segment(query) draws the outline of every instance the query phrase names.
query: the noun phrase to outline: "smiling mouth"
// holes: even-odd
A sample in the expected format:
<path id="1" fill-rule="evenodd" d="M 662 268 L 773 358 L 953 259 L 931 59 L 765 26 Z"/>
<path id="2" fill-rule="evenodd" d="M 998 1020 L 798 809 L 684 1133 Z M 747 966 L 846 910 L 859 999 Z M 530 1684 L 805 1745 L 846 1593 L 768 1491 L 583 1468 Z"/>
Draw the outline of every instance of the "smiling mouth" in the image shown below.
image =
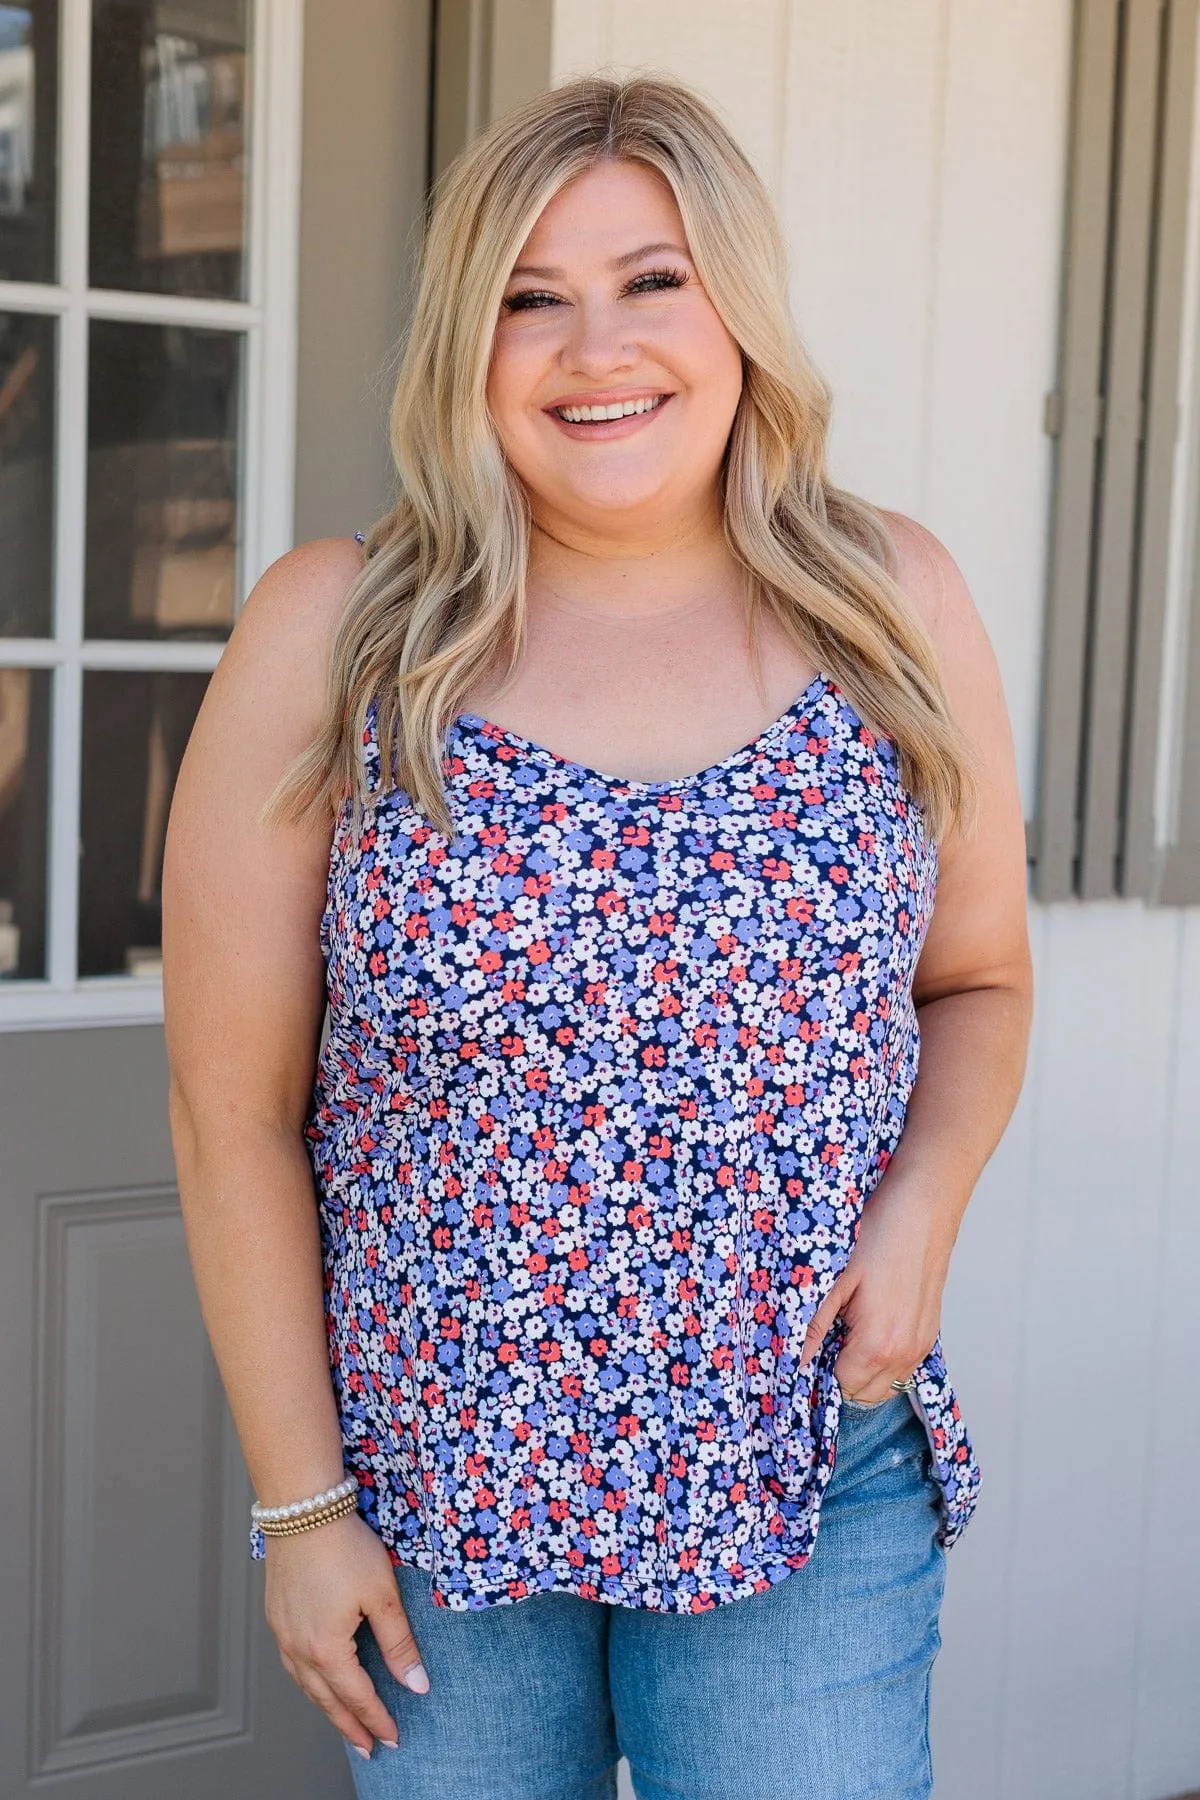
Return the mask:
<path id="1" fill-rule="evenodd" d="M 561 406 L 549 409 L 567 424 L 594 424 L 605 423 L 658 410 L 670 396 L 664 394 L 609 404 Z"/>

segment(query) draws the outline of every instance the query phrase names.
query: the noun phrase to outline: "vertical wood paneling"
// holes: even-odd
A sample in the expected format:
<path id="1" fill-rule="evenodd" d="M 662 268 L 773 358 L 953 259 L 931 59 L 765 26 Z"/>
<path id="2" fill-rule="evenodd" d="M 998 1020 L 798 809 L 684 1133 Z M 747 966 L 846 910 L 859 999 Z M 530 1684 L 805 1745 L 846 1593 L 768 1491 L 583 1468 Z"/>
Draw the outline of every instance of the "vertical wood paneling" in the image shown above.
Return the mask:
<path id="1" fill-rule="evenodd" d="M 948 546 L 960 562 L 997 653 L 1012 718 L 1027 816 L 1033 816 L 1052 441 L 1041 432 L 1045 394 L 1055 387 L 1059 304 L 1057 278 L 1063 228 L 1072 11 L 1070 0 L 953 0 L 950 23 L 928 411 L 928 454 L 918 515 Z"/>
<path id="2" fill-rule="evenodd" d="M 1149 1428 L 1145 1364 L 1154 1333 L 1154 1251 L 1160 1237 L 1170 1085 L 1170 1047 L 1177 975 L 1177 920 L 1169 914 L 1111 905 L 1055 907 L 1045 916 L 1039 980 L 1043 1018 L 1031 1080 L 1038 1106 L 1034 1169 L 1034 1225 L 1028 1262 L 1018 1275 L 1026 1294 L 1021 1433 L 1012 1445 L 1021 1483 L 1008 1577 L 1010 1611 L 1001 1793 L 1007 1799 L 1044 1793 L 1084 1800 L 1126 1800 L 1135 1683 L 1140 1534 Z"/>
<path id="3" fill-rule="evenodd" d="M 704 30 L 696 30 L 697 10 L 693 0 L 610 0 L 613 24 L 611 55 L 618 67 L 664 70 L 683 77 L 716 101 L 741 144 L 768 183 L 775 168 L 776 90 L 781 75 L 775 56 L 780 15 L 787 0 L 738 0 L 738 4 L 714 11 Z"/>
<path id="4" fill-rule="evenodd" d="M 793 306 L 803 337 L 834 391 L 832 465 L 836 480 L 902 512 L 920 511 L 933 285 L 932 252 L 937 216 L 937 191 L 948 9 L 944 0 L 910 0 L 900 9 L 888 0 L 856 0 L 854 5 L 829 6 L 825 0 L 794 0 L 789 41 L 787 134 L 782 161 L 781 209 L 791 248 Z"/>
<path id="5" fill-rule="evenodd" d="M 558 83 L 573 75 L 607 66 L 612 56 L 612 0 L 554 0 L 552 39 L 552 79 Z"/>
<path id="6" fill-rule="evenodd" d="M 1129 1794 L 1136 1798 L 1178 1794 L 1200 1785 L 1200 1550 L 1196 1497 L 1200 1489 L 1200 1389 L 1196 1381 L 1200 1279 L 1200 932 L 1200 910 L 1179 915 L 1177 965 L 1173 984 L 1174 1017 L 1167 1058 L 1168 1133 L 1163 1149 L 1164 1174 L 1158 1234 L 1145 1245 L 1154 1283 L 1146 1322 L 1129 1317 L 1130 1355 L 1139 1370 L 1148 1420 L 1142 1506 L 1131 1526 L 1138 1536 L 1140 1575 L 1132 1629 L 1137 1652 Z"/>
<path id="7" fill-rule="evenodd" d="M 1010 1127 L 983 1176 L 960 1230 L 943 1310 L 943 1335 L 948 1361 L 983 1471 L 983 1498 L 968 1532 L 952 1553 L 942 1620 L 943 1650 L 935 1669 L 932 1700 L 932 1727 L 938 1795 L 947 1800 L 998 1800 L 1004 1720 L 1003 1696 L 1008 1652 L 1008 1589 L 1013 1537 L 1024 1477 L 1020 1457 L 1028 1343 L 1029 1287 L 1021 1272 L 1029 1267 L 1034 1207 L 1031 1171 L 1041 1116 L 1041 1094 L 1037 1083 L 1028 1083 Z M 1046 915 L 1036 913 L 1031 923 L 1035 961 L 1042 966 L 1041 937 Z M 1043 1018 L 1036 1017 L 1031 1060 L 1036 1062 Z"/>
<path id="8" fill-rule="evenodd" d="M 737 7 L 697 7 L 692 0 L 604 0 L 596 6 L 581 0 L 557 1 L 552 48 L 556 80 L 600 66 L 618 72 L 668 72 L 689 82 L 715 102 L 769 186 L 777 180 L 781 106 L 786 91 L 781 52 L 786 36 L 788 0 L 739 0 Z"/>

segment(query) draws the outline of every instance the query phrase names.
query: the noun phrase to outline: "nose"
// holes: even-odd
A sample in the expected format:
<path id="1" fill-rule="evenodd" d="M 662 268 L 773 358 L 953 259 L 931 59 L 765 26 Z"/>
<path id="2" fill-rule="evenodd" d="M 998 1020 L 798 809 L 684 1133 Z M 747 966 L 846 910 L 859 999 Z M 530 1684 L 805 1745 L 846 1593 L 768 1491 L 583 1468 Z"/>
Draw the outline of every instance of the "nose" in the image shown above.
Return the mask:
<path id="1" fill-rule="evenodd" d="M 565 370 L 598 380 L 615 371 L 632 367 L 638 361 L 638 346 L 630 340 L 629 321 L 620 308 L 604 300 L 581 297 L 572 309 L 570 328 L 560 356 Z"/>

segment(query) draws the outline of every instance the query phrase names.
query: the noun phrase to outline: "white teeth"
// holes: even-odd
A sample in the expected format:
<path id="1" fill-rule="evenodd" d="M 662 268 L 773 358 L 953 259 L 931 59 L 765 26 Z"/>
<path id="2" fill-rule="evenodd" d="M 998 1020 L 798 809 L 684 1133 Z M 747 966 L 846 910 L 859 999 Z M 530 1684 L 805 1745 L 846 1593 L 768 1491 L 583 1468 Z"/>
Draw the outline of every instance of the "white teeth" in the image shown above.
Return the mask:
<path id="1" fill-rule="evenodd" d="M 606 421 L 654 410 L 661 404 L 663 395 L 635 400 L 607 405 L 564 407 L 557 409 L 565 421 L 574 423 Z"/>

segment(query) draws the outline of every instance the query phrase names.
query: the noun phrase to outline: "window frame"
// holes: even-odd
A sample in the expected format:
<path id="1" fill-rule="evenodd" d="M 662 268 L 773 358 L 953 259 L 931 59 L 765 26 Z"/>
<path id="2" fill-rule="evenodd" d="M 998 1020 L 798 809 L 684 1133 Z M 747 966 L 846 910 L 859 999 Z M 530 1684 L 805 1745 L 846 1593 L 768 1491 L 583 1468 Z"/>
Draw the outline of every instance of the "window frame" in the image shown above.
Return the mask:
<path id="1" fill-rule="evenodd" d="M 90 670 L 212 672 L 224 643 L 86 639 L 83 632 L 86 507 L 88 332 L 92 318 L 234 330 L 244 336 L 239 496 L 240 545 L 237 592 L 244 596 L 264 569 L 292 545 L 293 523 L 304 0 L 251 0 L 250 59 L 251 78 L 246 301 L 230 301 L 91 289 L 87 284 L 92 0 L 60 0 L 57 261 L 57 283 L 0 282 L 0 310 L 51 315 L 56 321 L 52 636 L 0 640 L 0 665 L 52 670 L 45 978 L 0 982 L 0 1030 L 157 1023 L 163 1018 L 161 976 L 121 975 L 77 977 L 83 677 Z"/>

